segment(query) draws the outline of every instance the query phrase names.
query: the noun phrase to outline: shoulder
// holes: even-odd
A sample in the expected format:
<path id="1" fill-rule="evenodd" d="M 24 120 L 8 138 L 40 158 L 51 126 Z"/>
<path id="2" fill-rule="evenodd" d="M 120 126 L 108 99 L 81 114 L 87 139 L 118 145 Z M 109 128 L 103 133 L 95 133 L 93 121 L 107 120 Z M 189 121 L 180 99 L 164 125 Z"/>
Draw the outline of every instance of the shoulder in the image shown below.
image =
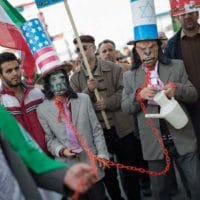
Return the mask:
<path id="1" fill-rule="evenodd" d="M 37 97 L 41 98 L 42 97 L 43 99 L 44 96 L 43 91 L 42 93 L 41 89 L 37 88 L 32 87 L 34 88 L 29 88 L 30 91 L 29 94 L 35 96 L 33 97 Z"/>
<path id="2" fill-rule="evenodd" d="M 100 65 L 102 69 L 102 71 L 122 71 L 120 65 L 117 64 L 113 62 L 101 60 L 102 59 L 98 59 L 98 65 Z"/>
<path id="3" fill-rule="evenodd" d="M 131 70 L 124 72 L 123 77 L 125 79 L 129 78 L 133 78 L 136 71 L 137 70 Z"/>
<path id="4" fill-rule="evenodd" d="M 180 39 L 181 34 L 181 30 L 178 31 L 178 32 L 171 37 L 168 41 L 169 44 L 172 44 L 176 41 Z"/>
<path id="5" fill-rule="evenodd" d="M 90 99 L 89 95 L 84 93 L 77 93 L 79 99 L 86 100 Z"/>
<path id="6" fill-rule="evenodd" d="M 47 109 L 51 108 L 51 102 L 47 99 L 45 99 L 37 108 L 38 111 L 41 111 L 45 113 L 46 111 L 47 113 Z"/>
<path id="7" fill-rule="evenodd" d="M 183 60 L 177 59 L 171 59 L 171 64 L 170 62 L 171 67 L 182 68 L 184 67 L 184 63 Z"/>
<path id="8" fill-rule="evenodd" d="M 79 69 L 75 71 L 72 75 L 70 79 L 70 81 L 77 78 L 78 76 L 81 72 L 80 71 L 82 70 Z"/>
<path id="9" fill-rule="evenodd" d="M 171 60 L 170 64 L 166 65 L 164 65 L 165 69 L 166 67 L 168 71 L 169 69 L 172 73 L 179 72 L 180 72 L 186 69 L 185 68 L 183 61 L 179 59 L 171 59 Z"/>

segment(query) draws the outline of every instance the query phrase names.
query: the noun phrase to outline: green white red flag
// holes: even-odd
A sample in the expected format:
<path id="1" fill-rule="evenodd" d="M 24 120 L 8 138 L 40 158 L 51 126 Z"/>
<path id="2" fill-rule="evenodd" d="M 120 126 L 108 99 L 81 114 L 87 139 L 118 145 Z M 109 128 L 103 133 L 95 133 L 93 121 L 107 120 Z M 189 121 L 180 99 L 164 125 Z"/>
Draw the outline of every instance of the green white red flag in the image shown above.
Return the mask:
<path id="1" fill-rule="evenodd" d="M 22 66 L 26 75 L 28 79 L 28 82 L 31 82 L 34 76 L 35 68 L 35 62 L 31 52 L 20 30 L 21 27 L 26 21 L 20 13 L 6 0 L 0 0 L 0 46 L 2 46 L 8 48 L 19 50 L 22 52 Z"/>

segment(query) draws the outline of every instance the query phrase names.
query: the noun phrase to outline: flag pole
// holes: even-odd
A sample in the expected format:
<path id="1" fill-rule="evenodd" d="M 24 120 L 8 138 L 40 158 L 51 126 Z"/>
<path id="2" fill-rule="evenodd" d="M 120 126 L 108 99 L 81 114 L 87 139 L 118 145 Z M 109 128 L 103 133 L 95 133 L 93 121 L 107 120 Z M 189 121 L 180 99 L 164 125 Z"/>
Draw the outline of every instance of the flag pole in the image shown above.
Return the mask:
<path id="1" fill-rule="evenodd" d="M 85 55 L 81 41 L 76 27 L 74 22 L 73 17 L 70 10 L 67 0 L 64 0 L 65 9 L 66 9 L 70 22 L 72 27 L 80 49 L 81 55 L 82 55 L 84 64 L 86 67 L 87 73 L 88 71 L 89 78 L 93 78 L 93 74 L 92 73 L 87 59 Z M 110 125 L 108 121 L 107 116 L 104 110 L 102 110 L 101 113 L 107 129 L 110 129 Z M 101 100 L 100 99 L 99 93 L 96 87 L 94 91 L 94 92 L 97 99 L 97 100 Z"/>

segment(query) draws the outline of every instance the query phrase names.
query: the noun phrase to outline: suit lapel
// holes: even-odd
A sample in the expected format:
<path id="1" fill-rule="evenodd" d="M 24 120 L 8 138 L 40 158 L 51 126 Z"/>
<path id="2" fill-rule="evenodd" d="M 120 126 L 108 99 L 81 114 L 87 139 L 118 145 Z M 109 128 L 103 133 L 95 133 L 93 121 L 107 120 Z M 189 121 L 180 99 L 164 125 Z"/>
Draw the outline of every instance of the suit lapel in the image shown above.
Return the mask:
<path id="1" fill-rule="evenodd" d="M 80 104 L 80 99 L 78 98 L 76 99 L 72 99 L 70 100 L 71 106 L 72 120 L 73 124 L 76 125 L 78 117 Z"/>
<path id="2" fill-rule="evenodd" d="M 144 84 L 145 80 L 145 69 L 144 71 L 140 65 L 139 69 L 135 72 L 135 82 L 136 88 L 138 88 L 142 86 Z"/>
<path id="3" fill-rule="evenodd" d="M 169 80 L 171 75 L 171 71 L 169 69 L 167 65 L 163 65 L 162 63 L 159 63 L 159 66 L 158 73 L 161 80 L 164 84 L 165 85 Z"/>
<path id="4" fill-rule="evenodd" d="M 171 73 L 172 72 L 168 69 L 170 68 L 166 65 L 161 64 L 163 63 L 159 63 L 158 73 L 160 78 L 165 85 L 170 79 Z M 141 87 L 145 81 L 145 70 L 140 66 L 138 70 L 135 73 L 135 82 L 136 88 Z M 133 78 L 134 80 L 134 77 Z"/>

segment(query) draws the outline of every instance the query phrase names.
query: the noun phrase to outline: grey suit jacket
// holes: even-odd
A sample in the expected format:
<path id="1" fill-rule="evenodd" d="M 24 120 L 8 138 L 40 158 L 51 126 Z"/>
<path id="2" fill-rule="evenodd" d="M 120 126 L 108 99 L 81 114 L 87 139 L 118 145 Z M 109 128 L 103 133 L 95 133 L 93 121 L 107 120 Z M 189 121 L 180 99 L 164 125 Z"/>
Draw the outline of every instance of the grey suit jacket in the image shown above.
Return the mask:
<path id="1" fill-rule="evenodd" d="M 107 159 L 109 158 L 105 141 L 102 128 L 97 118 L 92 106 L 89 96 L 85 94 L 78 94 L 78 99 L 70 99 L 71 105 L 72 121 L 78 130 L 82 139 L 83 139 L 90 149 L 95 155 L 100 155 Z M 83 162 L 90 163 L 87 155 L 84 151 L 79 154 L 79 158 L 68 158 L 60 157 L 59 152 L 61 149 L 68 146 L 69 142 L 66 134 L 65 119 L 63 118 L 58 122 L 58 110 L 53 100 L 45 100 L 37 109 L 38 118 L 45 132 L 45 136 L 47 144 L 48 149 L 58 160 L 66 162 L 70 165 L 74 164 L 81 161 Z M 100 178 L 104 175 L 103 171 L 100 171 Z"/>
<path id="2" fill-rule="evenodd" d="M 140 65 L 138 69 L 131 71 L 126 72 L 123 77 L 124 85 L 122 101 L 122 109 L 126 112 L 135 114 L 137 116 L 138 124 L 142 146 L 143 154 L 145 160 L 157 160 L 163 158 L 163 153 L 161 148 L 156 138 L 153 134 L 151 129 L 148 124 L 143 112 L 141 110 L 139 102 L 136 100 L 135 95 L 137 89 L 141 87 L 144 82 L 145 76 L 145 72 Z M 169 65 L 164 65 L 159 63 L 158 73 L 160 78 L 165 85 L 168 82 L 174 82 L 177 86 L 175 97 L 180 103 L 191 103 L 197 100 L 198 96 L 197 91 L 189 80 L 182 61 L 178 60 L 172 60 Z M 170 132 L 173 138 L 176 147 L 179 154 L 182 155 L 196 150 L 196 140 L 193 128 L 190 120 L 189 123 L 183 128 L 179 130 L 175 129 L 171 125 L 167 123 Z M 158 113 L 158 106 L 152 105 L 147 105 L 148 113 Z M 159 129 L 159 119 L 153 119 L 155 126 Z"/>

